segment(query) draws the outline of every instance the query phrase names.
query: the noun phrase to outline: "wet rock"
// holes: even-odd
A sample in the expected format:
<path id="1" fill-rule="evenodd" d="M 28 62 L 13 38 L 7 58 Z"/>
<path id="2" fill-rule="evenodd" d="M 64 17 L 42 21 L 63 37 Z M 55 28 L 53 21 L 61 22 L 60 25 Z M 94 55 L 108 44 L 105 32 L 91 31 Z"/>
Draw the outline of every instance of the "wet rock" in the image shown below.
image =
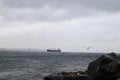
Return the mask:
<path id="1" fill-rule="evenodd" d="M 118 80 L 116 79 L 120 78 L 120 57 L 116 56 L 116 54 L 114 53 L 110 53 L 112 54 L 104 55 L 103 55 L 94 61 L 90 63 L 87 71 L 88 76 L 95 80 Z"/>
<path id="2" fill-rule="evenodd" d="M 89 79 L 85 76 L 47 76 L 49 77 L 45 77 L 44 80 L 91 80 Z"/>
<path id="3" fill-rule="evenodd" d="M 77 72 L 65 72 L 59 73 L 45 77 L 44 76 L 44 80 L 92 80 L 89 78 L 88 77 L 86 74 L 86 72 L 79 71 Z"/>
<path id="4" fill-rule="evenodd" d="M 86 72 L 82 71 L 77 71 L 79 72 L 65 72 L 59 73 L 56 75 L 61 75 L 66 76 L 64 75 L 69 76 L 87 76 Z"/>

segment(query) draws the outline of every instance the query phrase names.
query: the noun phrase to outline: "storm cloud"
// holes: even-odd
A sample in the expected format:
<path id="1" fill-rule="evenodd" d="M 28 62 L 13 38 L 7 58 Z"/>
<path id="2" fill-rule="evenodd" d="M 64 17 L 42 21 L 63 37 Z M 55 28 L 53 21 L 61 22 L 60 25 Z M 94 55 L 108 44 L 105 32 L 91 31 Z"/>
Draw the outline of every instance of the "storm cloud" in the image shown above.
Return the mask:
<path id="1" fill-rule="evenodd" d="M 109 52 L 113 51 L 118 52 L 120 51 L 119 46 L 120 48 L 120 34 L 119 28 L 120 24 L 119 22 L 120 20 L 120 1 L 118 0 L 0 0 L 0 47 L 3 48 L 36 48 L 40 49 L 53 48 L 60 48 L 64 51 L 88 51 L 85 49 L 89 46 L 93 46 L 92 47 L 89 51 L 90 52 Z"/>

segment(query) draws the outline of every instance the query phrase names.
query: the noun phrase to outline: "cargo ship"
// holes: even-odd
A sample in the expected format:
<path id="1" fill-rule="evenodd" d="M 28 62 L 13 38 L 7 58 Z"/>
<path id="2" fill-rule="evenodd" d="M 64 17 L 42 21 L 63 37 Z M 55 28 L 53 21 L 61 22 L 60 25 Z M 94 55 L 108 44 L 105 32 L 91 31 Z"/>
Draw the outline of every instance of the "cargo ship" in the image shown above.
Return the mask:
<path id="1" fill-rule="evenodd" d="M 61 50 L 59 49 L 47 49 L 47 52 L 61 52 Z"/>

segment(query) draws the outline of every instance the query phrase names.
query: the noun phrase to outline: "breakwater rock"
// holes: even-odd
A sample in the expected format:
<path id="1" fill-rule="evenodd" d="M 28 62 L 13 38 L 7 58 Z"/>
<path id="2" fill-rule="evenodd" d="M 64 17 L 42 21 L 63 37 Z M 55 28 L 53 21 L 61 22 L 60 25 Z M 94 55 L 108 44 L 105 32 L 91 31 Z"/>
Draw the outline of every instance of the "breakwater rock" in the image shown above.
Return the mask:
<path id="1" fill-rule="evenodd" d="M 94 61 L 90 63 L 87 70 L 86 71 L 70 72 L 63 72 L 54 74 L 44 77 L 44 80 L 118 80 L 120 77 L 120 57 L 118 56 L 114 53 L 109 53 L 111 54 L 103 55 L 102 56 L 98 58 Z"/>
<path id="2" fill-rule="evenodd" d="M 44 78 L 44 80 L 90 80 L 90 77 L 89 79 L 86 73 L 86 72 L 79 71 L 77 72 L 64 72 L 50 75 Z"/>

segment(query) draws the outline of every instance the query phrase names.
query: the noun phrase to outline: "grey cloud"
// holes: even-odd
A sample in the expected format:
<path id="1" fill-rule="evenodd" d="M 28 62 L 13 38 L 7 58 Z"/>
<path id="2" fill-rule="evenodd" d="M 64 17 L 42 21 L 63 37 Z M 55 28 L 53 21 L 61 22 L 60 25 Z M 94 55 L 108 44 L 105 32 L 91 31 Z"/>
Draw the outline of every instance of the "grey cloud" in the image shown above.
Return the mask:
<path id="1" fill-rule="evenodd" d="M 114 0 L 16 0 L 1 0 L 2 2 L 2 6 L 0 6 L 4 8 L 4 10 L 2 16 L 4 16 L 4 19 L 8 20 L 23 21 L 23 22 L 28 21 L 56 21 L 67 20 L 77 18 L 85 17 L 89 16 L 94 15 L 103 11 L 104 12 L 118 12 L 120 11 L 120 7 L 119 5 L 120 1 L 116 0 L 112 1 Z M 48 9 L 45 8 L 47 5 Z"/>
<path id="2" fill-rule="evenodd" d="M 31 8 L 23 9 L 12 9 L 6 10 L 4 13 L 6 14 L 3 14 L 4 18 L 7 20 L 24 21 L 22 22 L 27 21 L 34 21 L 32 22 L 37 21 L 42 21 L 40 22 L 47 21 L 57 21 L 63 19 L 65 18 L 63 17 L 67 14 L 67 10 L 61 9 L 57 10 L 57 9 L 48 8 L 50 7 L 46 8 L 45 7 L 41 9 L 29 9 Z"/>
<path id="3" fill-rule="evenodd" d="M 14 8 L 5 8 L 1 15 L 3 16 L 5 20 L 6 20 L 12 21 L 10 20 L 18 21 L 24 21 L 22 22 L 27 21 L 33 21 L 31 22 L 36 21 L 42 21 L 40 22 L 47 21 L 56 21 L 67 20 L 81 17 L 88 16 L 92 14 L 92 15 L 95 14 L 94 11 L 91 11 L 86 9 L 86 10 L 83 8 L 78 8 L 70 10 L 62 8 L 56 9 L 58 8 L 53 8 L 49 6 L 44 6 L 44 7 L 40 9 L 36 8 L 37 9 L 29 8 L 19 8 L 21 9 Z M 87 14 L 88 13 L 90 14 Z"/>
<path id="4" fill-rule="evenodd" d="M 120 1 L 118 0 L 16 0 L 18 1 L 14 0 L 2 0 L 4 5 L 15 8 L 22 8 L 27 7 L 36 8 L 40 8 L 46 5 L 53 6 L 55 8 L 73 8 L 71 7 L 76 8 L 80 8 L 82 6 L 87 7 L 85 8 L 98 9 L 110 11 L 120 11 Z"/>

